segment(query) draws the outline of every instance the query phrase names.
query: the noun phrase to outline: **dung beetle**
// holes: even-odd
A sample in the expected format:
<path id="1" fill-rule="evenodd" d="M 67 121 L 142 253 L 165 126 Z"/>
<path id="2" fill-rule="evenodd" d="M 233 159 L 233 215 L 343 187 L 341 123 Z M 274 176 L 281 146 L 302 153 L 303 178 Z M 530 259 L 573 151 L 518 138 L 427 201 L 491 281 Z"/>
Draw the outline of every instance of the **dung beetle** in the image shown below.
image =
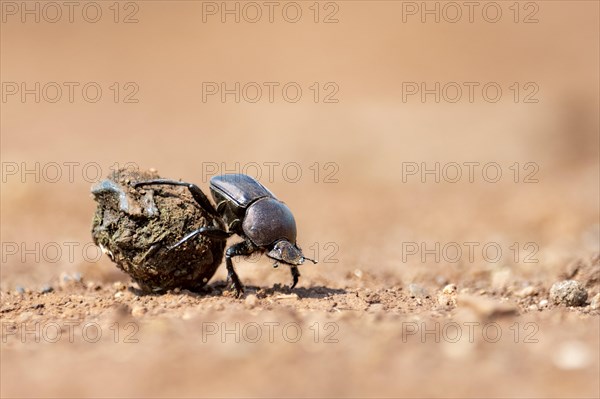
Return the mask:
<path id="1" fill-rule="evenodd" d="M 198 235 L 202 235 L 225 240 L 235 233 L 245 240 L 230 246 L 225 253 L 227 272 L 236 296 L 243 294 L 243 286 L 233 266 L 232 258 L 236 256 L 248 256 L 258 251 L 275 260 L 274 268 L 280 262 L 289 265 L 293 280 L 292 289 L 297 285 L 300 274 L 297 267 L 308 260 L 316 264 L 317 262 L 304 256 L 296 242 L 297 234 L 295 219 L 289 208 L 258 181 L 246 174 L 224 174 L 210 178 L 210 191 L 216 204 L 216 208 L 196 184 L 164 179 L 145 180 L 133 183 L 134 187 L 153 185 L 170 185 L 186 187 L 200 207 L 213 216 L 221 218 L 227 227 L 227 231 L 213 226 L 202 227 L 188 234 L 168 249 L 173 250 Z"/>

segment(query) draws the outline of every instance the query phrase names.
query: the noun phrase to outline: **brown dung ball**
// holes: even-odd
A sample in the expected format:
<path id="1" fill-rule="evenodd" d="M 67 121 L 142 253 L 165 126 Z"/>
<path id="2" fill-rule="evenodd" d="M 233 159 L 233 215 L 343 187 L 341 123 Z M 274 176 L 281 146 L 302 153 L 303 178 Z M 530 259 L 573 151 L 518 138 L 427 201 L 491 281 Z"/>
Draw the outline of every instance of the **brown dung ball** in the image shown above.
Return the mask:
<path id="1" fill-rule="evenodd" d="M 206 284 L 216 271 L 222 260 L 226 241 L 209 238 L 199 235 L 173 250 L 167 248 L 176 243 L 189 233 L 203 226 L 213 226 L 224 228 L 223 222 L 204 211 L 194 200 L 186 187 L 163 185 L 156 185 L 134 188 L 132 183 L 152 179 L 160 178 L 155 171 L 136 171 L 121 169 L 92 187 L 92 193 L 98 205 L 92 222 L 92 236 L 95 243 L 116 263 L 117 267 L 126 272 L 145 292 L 160 292 L 176 288 L 197 289 Z"/>

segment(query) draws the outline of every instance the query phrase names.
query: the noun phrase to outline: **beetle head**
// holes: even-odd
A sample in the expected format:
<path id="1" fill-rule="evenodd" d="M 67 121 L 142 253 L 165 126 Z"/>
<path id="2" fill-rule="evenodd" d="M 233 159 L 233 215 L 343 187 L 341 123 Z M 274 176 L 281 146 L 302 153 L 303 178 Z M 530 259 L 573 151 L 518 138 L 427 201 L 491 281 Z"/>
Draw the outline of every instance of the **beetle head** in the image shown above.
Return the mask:
<path id="1" fill-rule="evenodd" d="M 284 239 L 283 240 L 277 241 L 271 250 L 267 254 L 267 256 L 275 260 L 291 265 L 302 265 L 306 259 L 316 264 L 317 262 L 304 256 L 301 249 L 296 245 L 291 243 Z"/>

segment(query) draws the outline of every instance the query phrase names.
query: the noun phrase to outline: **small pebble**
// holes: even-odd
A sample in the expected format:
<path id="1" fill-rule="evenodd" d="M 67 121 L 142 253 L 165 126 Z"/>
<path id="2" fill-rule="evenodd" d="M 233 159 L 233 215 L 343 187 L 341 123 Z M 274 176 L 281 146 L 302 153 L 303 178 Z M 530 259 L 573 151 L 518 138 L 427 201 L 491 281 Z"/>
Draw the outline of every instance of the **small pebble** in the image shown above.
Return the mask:
<path id="1" fill-rule="evenodd" d="M 54 291 L 54 288 L 48 285 L 44 285 L 40 291 L 40 293 L 44 294 L 49 293 Z"/>
<path id="2" fill-rule="evenodd" d="M 367 309 L 368 312 L 371 313 L 379 313 L 384 311 L 384 305 L 381 303 L 374 303 L 376 304 L 371 304 Z"/>
<path id="3" fill-rule="evenodd" d="M 592 350 L 583 343 L 579 341 L 568 341 L 561 344 L 554 353 L 553 360 L 556 367 L 565 370 L 571 370 L 582 369 L 590 365 L 591 359 L 591 354 Z"/>
<path id="4" fill-rule="evenodd" d="M 86 286 L 89 290 L 96 290 L 96 291 L 101 289 L 102 288 L 101 285 L 95 282 L 90 281 L 90 282 L 87 283 Z"/>
<path id="5" fill-rule="evenodd" d="M 117 290 L 117 291 L 121 291 L 126 289 L 126 285 L 122 282 L 118 281 L 118 282 L 113 283 L 113 288 Z"/>
<path id="6" fill-rule="evenodd" d="M 534 295 L 537 294 L 537 290 L 535 287 L 531 286 L 527 286 L 516 293 L 514 294 L 518 297 L 522 298 L 526 298 Z"/>
<path id="7" fill-rule="evenodd" d="M 412 298 L 425 298 L 429 297 L 429 294 L 427 290 L 423 287 L 417 284 L 412 283 L 414 284 L 409 284 L 408 289 L 409 292 Z"/>
<path id="8" fill-rule="evenodd" d="M 539 303 L 539 307 L 542 308 L 548 307 L 547 306 L 549 302 L 547 299 L 542 299 Z"/>
<path id="9" fill-rule="evenodd" d="M 355 277 L 359 278 L 359 279 L 363 277 L 363 272 L 359 269 L 355 269 L 353 273 Z"/>
<path id="10" fill-rule="evenodd" d="M 457 288 L 455 284 L 447 284 L 442 290 L 442 292 L 438 295 L 437 299 L 439 304 L 444 307 L 451 306 L 456 306 Z"/>
<path id="11" fill-rule="evenodd" d="M 15 291 L 16 289 L 16 292 L 20 294 L 24 294 L 25 292 L 25 288 L 21 286 L 16 286 Z"/>
<path id="12" fill-rule="evenodd" d="M 555 283 L 550 290 L 550 299 L 556 304 L 561 304 L 567 306 L 582 306 L 586 303 L 588 295 L 586 290 L 579 282 L 572 280 L 566 280 Z"/>
<path id="13" fill-rule="evenodd" d="M 592 299 L 590 305 L 590 307 L 594 310 L 600 309 L 600 293 L 597 293 Z"/>
<path id="14" fill-rule="evenodd" d="M 114 298 L 119 298 L 123 296 L 123 293 L 119 291 L 120 292 L 118 292 L 114 294 Z"/>
<path id="15" fill-rule="evenodd" d="M 300 299 L 298 295 L 295 293 L 291 293 L 293 294 L 284 294 L 278 295 L 273 299 L 277 300 L 291 300 L 296 301 Z"/>
<path id="16" fill-rule="evenodd" d="M 134 306 L 131 311 L 132 316 L 136 317 L 140 317 L 144 315 L 147 311 L 147 310 L 145 307 L 141 306 Z"/>
<path id="17" fill-rule="evenodd" d="M 448 284 L 443 288 L 442 293 L 445 295 L 451 295 L 456 294 L 457 290 L 457 286 L 454 284 Z"/>
<path id="18" fill-rule="evenodd" d="M 438 285 L 443 285 L 447 284 L 447 280 L 448 281 L 444 276 L 439 275 L 437 276 L 436 276 L 435 280 Z"/>
<path id="19" fill-rule="evenodd" d="M 504 269 L 495 270 L 492 274 L 491 281 L 492 288 L 496 291 L 500 291 L 504 290 L 507 286 L 509 282 L 512 277 L 511 270 L 502 268 Z"/>
<path id="20" fill-rule="evenodd" d="M 533 304 L 529 306 L 528 309 L 530 311 L 535 311 L 539 310 L 537 306 L 538 305 Z"/>
<path id="21" fill-rule="evenodd" d="M 501 302 L 495 299 L 472 295 L 462 295 L 458 297 L 458 303 L 459 307 L 463 307 L 471 309 L 478 315 L 485 318 L 494 318 L 502 316 L 510 316 L 518 314 L 518 308 L 511 303 L 507 302 Z"/>
<path id="22" fill-rule="evenodd" d="M 246 306 L 250 308 L 251 308 L 255 307 L 258 302 L 258 300 L 257 296 L 253 294 L 249 294 L 245 299 L 244 301 Z"/>

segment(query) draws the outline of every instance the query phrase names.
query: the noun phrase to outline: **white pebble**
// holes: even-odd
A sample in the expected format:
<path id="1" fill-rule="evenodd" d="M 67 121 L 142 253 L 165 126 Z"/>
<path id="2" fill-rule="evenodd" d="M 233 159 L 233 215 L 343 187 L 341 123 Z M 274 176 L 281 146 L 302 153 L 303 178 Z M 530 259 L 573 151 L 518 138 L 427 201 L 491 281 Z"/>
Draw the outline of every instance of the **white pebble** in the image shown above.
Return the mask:
<path id="1" fill-rule="evenodd" d="M 590 303 L 590 307 L 595 310 L 600 309 L 600 293 L 597 293 L 592 299 Z"/>
<path id="2" fill-rule="evenodd" d="M 568 341 L 561 344 L 558 348 L 553 357 L 554 364 L 559 368 L 565 370 L 572 370 L 585 368 L 591 362 L 590 349 L 585 344 L 579 341 Z"/>

